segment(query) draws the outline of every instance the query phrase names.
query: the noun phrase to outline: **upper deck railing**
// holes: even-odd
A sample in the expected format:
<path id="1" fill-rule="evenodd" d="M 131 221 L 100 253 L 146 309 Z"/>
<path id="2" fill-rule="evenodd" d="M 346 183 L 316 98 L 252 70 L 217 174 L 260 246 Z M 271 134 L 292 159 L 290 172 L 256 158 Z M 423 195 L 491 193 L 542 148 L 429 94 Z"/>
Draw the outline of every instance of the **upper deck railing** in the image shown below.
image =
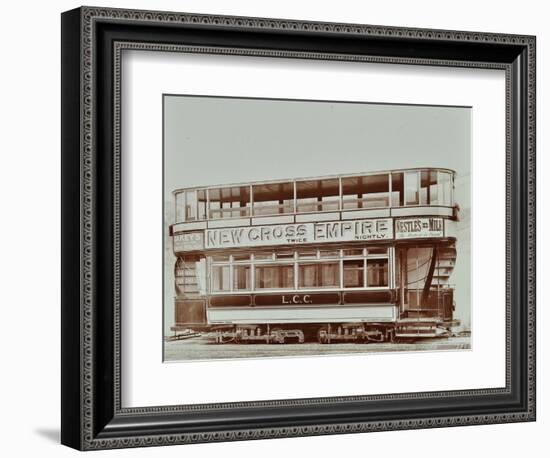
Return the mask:
<path id="1" fill-rule="evenodd" d="M 181 189 L 174 191 L 175 223 L 194 221 L 281 215 L 338 211 L 347 210 L 426 206 L 454 207 L 454 171 L 440 168 L 417 168 L 382 172 L 297 179 Z"/>

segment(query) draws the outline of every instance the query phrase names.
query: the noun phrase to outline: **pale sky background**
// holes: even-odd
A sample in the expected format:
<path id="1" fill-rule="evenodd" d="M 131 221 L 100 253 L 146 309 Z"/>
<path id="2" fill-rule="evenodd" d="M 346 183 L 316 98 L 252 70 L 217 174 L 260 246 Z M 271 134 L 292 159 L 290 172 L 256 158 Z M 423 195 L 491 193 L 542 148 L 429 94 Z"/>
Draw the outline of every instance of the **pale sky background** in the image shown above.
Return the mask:
<path id="1" fill-rule="evenodd" d="M 173 266 L 175 261 L 166 228 L 173 220 L 172 190 L 179 188 L 267 180 L 366 172 L 414 167 L 444 167 L 457 171 L 455 197 L 461 209 L 457 247 L 458 252 L 457 263 L 450 281 L 456 285 L 456 315 L 469 329 L 470 325 L 470 289 L 471 137 L 471 107 L 431 106 L 283 100 L 164 95 L 165 293 L 165 333 L 173 323 Z"/>
<path id="2" fill-rule="evenodd" d="M 165 190 L 171 192 L 174 188 L 248 181 L 359 172 L 421 166 L 430 166 L 451 168 L 461 175 L 468 174 L 470 167 L 470 108 L 403 105 L 389 105 L 341 102 L 322 102 L 187 96 L 165 96 Z"/>

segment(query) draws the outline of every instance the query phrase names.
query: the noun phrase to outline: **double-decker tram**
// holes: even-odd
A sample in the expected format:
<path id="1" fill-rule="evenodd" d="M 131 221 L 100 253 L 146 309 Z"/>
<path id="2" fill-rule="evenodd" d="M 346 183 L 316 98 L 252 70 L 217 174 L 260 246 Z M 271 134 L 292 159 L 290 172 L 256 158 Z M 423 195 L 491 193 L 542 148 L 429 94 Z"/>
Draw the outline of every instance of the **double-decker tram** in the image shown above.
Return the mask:
<path id="1" fill-rule="evenodd" d="M 379 342 L 449 335 L 451 327 L 459 324 L 453 319 L 454 289 L 450 280 L 456 258 L 456 226 L 458 207 L 454 201 L 454 172 L 448 169 L 421 168 L 402 170 L 182 189 L 174 191 L 175 221 L 169 228 L 176 260 L 175 271 L 175 332 L 190 331 L 205 332 L 218 342 L 284 343 L 317 340 L 321 343 L 340 342 Z"/>

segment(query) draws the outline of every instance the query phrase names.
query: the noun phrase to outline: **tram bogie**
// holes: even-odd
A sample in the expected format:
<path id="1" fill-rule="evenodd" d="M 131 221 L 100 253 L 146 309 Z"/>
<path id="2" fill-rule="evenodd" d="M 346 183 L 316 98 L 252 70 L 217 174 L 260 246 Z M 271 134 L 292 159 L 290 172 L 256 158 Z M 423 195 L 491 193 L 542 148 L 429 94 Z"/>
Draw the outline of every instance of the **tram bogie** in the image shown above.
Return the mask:
<path id="1" fill-rule="evenodd" d="M 361 324 L 346 324 L 344 325 L 329 325 L 318 328 L 318 342 L 324 344 L 342 342 L 360 342 L 364 343 L 373 342 L 383 342 L 387 339 L 392 340 L 391 333 L 389 333 L 383 328 L 373 326 L 367 327 Z"/>
<path id="2" fill-rule="evenodd" d="M 383 326 L 366 326 L 361 323 L 347 323 L 330 325 L 299 327 L 287 327 L 283 325 L 279 327 L 271 327 L 264 325 L 254 325 L 234 327 L 229 329 L 217 330 L 213 333 L 206 333 L 212 335 L 215 343 L 230 343 L 243 344 L 248 343 L 279 344 L 316 342 L 324 344 L 328 343 L 349 342 L 361 343 L 393 341 L 395 334 L 393 327 Z"/>

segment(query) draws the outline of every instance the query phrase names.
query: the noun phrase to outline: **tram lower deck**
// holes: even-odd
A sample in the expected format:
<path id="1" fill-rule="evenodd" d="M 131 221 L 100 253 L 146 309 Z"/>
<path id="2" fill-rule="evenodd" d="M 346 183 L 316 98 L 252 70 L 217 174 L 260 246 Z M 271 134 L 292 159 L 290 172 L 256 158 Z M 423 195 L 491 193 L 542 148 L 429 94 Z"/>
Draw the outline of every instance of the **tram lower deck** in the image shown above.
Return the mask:
<path id="1" fill-rule="evenodd" d="M 390 244 L 358 244 L 331 246 L 309 246 L 298 249 L 289 247 L 266 250 L 240 250 L 179 257 L 176 268 L 177 294 L 174 331 L 190 329 L 212 333 L 217 342 L 237 341 L 278 342 L 316 340 L 323 343 L 334 341 L 386 341 L 398 338 L 432 337 L 445 335 L 453 324 L 453 287 L 447 283 L 456 259 L 455 240 L 440 240 L 433 242 Z"/>

